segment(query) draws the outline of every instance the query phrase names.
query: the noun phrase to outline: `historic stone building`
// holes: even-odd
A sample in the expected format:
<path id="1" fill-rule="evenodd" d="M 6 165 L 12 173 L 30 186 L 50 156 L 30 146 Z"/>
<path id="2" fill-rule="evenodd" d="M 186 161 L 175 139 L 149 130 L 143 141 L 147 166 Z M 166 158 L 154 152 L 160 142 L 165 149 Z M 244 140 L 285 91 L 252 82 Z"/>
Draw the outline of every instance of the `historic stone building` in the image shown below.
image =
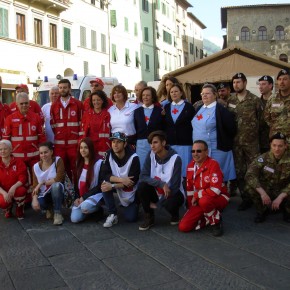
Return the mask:
<path id="1" fill-rule="evenodd" d="M 222 28 L 225 28 L 227 33 L 224 37 L 224 44 L 223 48 L 229 47 L 235 45 L 253 50 L 274 58 L 289 62 L 290 58 L 290 4 L 268 4 L 266 5 L 253 5 L 229 7 L 225 7 L 221 8 L 221 20 Z"/>

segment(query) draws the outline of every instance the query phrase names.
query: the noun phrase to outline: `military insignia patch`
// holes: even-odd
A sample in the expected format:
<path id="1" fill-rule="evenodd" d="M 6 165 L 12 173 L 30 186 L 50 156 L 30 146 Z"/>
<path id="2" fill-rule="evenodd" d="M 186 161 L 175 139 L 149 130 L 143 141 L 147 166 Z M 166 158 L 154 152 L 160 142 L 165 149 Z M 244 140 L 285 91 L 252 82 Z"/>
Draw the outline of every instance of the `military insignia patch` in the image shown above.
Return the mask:
<path id="1" fill-rule="evenodd" d="M 263 163 L 264 161 L 262 157 L 259 157 L 257 160 L 258 162 Z"/>

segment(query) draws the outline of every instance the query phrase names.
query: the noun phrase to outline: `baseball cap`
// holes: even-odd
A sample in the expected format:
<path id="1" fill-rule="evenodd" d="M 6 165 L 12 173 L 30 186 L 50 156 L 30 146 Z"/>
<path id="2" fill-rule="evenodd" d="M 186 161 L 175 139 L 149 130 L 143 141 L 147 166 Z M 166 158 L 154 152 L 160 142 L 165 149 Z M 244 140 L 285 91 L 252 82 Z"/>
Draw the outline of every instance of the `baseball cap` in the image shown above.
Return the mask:
<path id="1" fill-rule="evenodd" d="M 274 133 L 276 134 L 272 135 L 269 141 L 272 142 L 274 139 L 285 140 L 287 139 L 285 134 L 282 134 L 281 132 L 277 132 L 279 133 Z"/>
<path id="2" fill-rule="evenodd" d="M 97 83 L 102 86 L 104 87 L 105 85 L 103 81 L 99 78 L 96 78 L 90 81 L 91 85 L 93 83 Z"/>
<path id="3" fill-rule="evenodd" d="M 261 79 L 260 77 L 258 81 L 267 81 L 271 84 L 275 83 L 274 82 L 272 77 L 268 75 L 265 75 L 261 77 Z"/>
<path id="4" fill-rule="evenodd" d="M 22 89 L 29 91 L 28 90 L 28 86 L 25 84 L 20 84 L 16 86 L 15 89 L 15 90 Z"/>
<path id="5" fill-rule="evenodd" d="M 277 76 L 277 80 L 281 75 L 290 75 L 290 70 L 288 68 L 284 68 L 286 69 L 282 69 L 281 72 L 280 70 Z"/>
<path id="6" fill-rule="evenodd" d="M 217 89 L 217 90 L 230 87 L 230 84 L 227 82 L 222 82 L 218 84 Z"/>
<path id="7" fill-rule="evenodd" d="M 111 134 L 113 135 L 109 138 L 110 140 L 117 139 L 122 141 L 125 142 L 127 141 L 127 137 L 125 133 L 120 132 L 116 132 Z"/>
<path id="8" fill-rule="evenodd" d="M 236 73 L 232 78 L 232 80 L 241 78 L 243 81 L 247 81 L 247 80 L 246 76 L 242 73 Z"/>

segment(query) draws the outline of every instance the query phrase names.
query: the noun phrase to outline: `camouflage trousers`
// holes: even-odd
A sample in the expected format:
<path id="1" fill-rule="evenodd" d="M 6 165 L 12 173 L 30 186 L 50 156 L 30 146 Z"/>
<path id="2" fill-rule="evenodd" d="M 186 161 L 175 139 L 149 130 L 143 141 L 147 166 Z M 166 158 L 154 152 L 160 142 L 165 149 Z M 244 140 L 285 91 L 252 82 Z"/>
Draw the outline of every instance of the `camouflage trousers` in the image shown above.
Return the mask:
<path id="1" fill-rule="evenodd" d="M 265 205 L 263 205 L 261 197 L 259 193 L 253 188 L 248 187 L 247 190 L 256 208 L 258 214 L 259 213 L 263 213 L 269 208 Z M 282 191 L 272 190 L 263 186 L 264 189 L 272 201 L 276 199 L 281 192 Z M 289 214 L 290 212 L 290 196 L 288 196 L 288 197 L 284 199 L 280 206 L 280 209 L 285 209 Z"/>
<path id="2" fill-rule="evenodd" d="M 259 153 L 258 144 L 253 144 L 249 145 L 235 145 L 233 151 L 237 179 L 237 183 L 241 196 L 244 201 L 250 201 L 250 197 L 245 188 L 246 184 L 244 178 L 248 167 L 255 158 L 256 157 L 257 157 Z"/>

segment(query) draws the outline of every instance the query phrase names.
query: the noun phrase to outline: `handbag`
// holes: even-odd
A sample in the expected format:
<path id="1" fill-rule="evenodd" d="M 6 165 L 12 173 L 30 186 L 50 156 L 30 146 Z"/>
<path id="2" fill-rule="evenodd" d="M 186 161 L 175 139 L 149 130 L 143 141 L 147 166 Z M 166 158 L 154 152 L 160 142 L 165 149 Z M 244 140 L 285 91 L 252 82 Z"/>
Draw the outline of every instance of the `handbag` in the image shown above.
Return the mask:
<path id="1" fill-rule="evenodd" d="M 65 174 L 64 185 L 64 199 L 63 203 L 64 207 L 69 208 L 73 205 L 74 201 L 76 198 L 76 194 L 73 183 L 72 182 L 68 176 L 69 175 Z"/>

